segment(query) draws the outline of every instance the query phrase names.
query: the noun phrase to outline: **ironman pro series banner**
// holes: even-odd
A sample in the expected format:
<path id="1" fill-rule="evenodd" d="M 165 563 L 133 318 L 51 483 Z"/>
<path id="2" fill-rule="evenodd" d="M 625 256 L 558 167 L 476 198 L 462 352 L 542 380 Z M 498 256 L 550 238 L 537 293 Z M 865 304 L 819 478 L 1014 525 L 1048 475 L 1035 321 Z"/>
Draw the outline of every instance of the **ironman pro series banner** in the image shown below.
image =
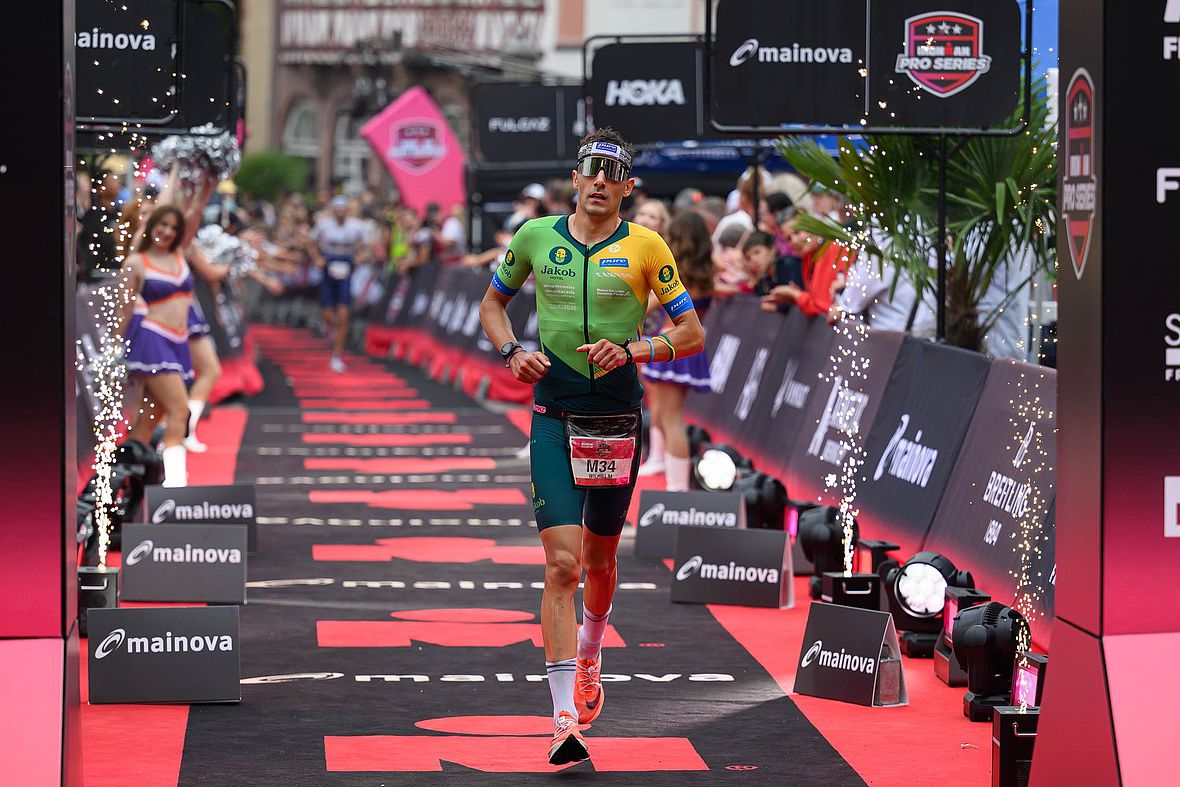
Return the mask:
<path id="1" fill-rule="evenodd" d="M 1022 35 L 1021 12 L 1015 0 L 955 0 L 951 3 L 932 3 L 927 0 L 830 0 L 820 3 L 797 0 L 715 0 L 714 31 L 709 61 L 710 118 L 717 127 L 730 131 L 770 131 L 793 125 L 809 127 L 854 127 L 862 129 L 981 129 L 1003 127 L 1016 110 L 1023 95 L 1020 64 L 1026 36 Z"/>

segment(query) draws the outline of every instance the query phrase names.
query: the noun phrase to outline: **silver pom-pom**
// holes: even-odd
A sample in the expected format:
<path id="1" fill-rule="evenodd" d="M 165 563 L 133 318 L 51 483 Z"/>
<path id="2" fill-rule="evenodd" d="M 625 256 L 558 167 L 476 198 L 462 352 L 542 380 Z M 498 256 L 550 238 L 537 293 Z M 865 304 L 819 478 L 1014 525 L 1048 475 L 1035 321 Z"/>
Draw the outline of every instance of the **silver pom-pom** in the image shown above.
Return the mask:
<path id="1" fill-rule="evenodd" d="M 225 232 L 220 225 L 210 224 L 201 228 L 197 233 L 195 240 L 210 262 L 217 266 L 229 266 L 231 277 L 242 277 L 256 269 L 257 251 L 237 237 Z"/>
<path id="2" fill-rule="evenodd" d="M 191 129 L 193 136 L 174 135 L 166 137 L 152 147 L 152 156 L 157 168 L 167 171 L 177 164 L 179 168 L 179 177 L 182 184 L 199 182 L 207 172 L 220 181 L 231 177 L 240 168 L 241 152 L 235 138 L 228 133 L 211 134 L 215 127 L 209 125 Z"/>

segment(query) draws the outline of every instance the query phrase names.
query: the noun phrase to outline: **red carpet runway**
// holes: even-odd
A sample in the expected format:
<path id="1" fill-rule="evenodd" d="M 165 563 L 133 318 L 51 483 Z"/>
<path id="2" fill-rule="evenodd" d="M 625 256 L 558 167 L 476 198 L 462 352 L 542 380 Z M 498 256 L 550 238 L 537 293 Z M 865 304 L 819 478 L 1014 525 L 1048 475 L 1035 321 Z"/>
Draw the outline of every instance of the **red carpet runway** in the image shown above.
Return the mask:
<path id="1" fill-rule="evenodd" d="M 543 559 L 528 505 L 528 462 L 514 457 L 526 438 L 515 424 L 528 421 L 496 414 L 407 367 L 353 356 L 347 375 L 329 373 L 326 343 L 307 332 L 254 325 L 266 390 L 246 408 L 218 407 L 200 433 L 213 450 L 190 460 L 192 483 L 256 483 L 259 506 L 259 555 L 250 559 L 248 603 L 241 611 L 242 703 L 228 706 L 96 706 L 84 708 L 86 785 L 511 785 L 563 783 L 686 785 L 987 784 L 991 727 L 967 722 L 961 715 L 961 692 L 935 680 L 930 661 L 906 661 L 910 707 L 871 709 L 789 695 L 806 617 L 806 590 L 799 580 L 797 609 L 783 611 L 671 604 L 667 566 L 634 558 L 625 534 L 620 561 L 620 584 L 604 652 L 605 711 L 586 733 L 593 761 L 556 770 L 544 761 L 551 727 L 538 614 Z"/>

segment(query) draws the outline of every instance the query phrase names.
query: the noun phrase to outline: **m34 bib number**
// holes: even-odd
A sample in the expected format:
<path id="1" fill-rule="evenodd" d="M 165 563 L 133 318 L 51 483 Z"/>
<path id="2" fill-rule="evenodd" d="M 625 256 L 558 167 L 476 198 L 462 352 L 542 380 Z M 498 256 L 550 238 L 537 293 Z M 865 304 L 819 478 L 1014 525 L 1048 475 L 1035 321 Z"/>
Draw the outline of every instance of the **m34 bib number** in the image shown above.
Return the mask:
<path id="1" fill-rule="evenodd" d="M 571 468 L 576 486 L 595 487 L 625 486 L 631 483 L 631 471 L 635 449 L 635 438 L 588 438 L 570 437 Z"/>

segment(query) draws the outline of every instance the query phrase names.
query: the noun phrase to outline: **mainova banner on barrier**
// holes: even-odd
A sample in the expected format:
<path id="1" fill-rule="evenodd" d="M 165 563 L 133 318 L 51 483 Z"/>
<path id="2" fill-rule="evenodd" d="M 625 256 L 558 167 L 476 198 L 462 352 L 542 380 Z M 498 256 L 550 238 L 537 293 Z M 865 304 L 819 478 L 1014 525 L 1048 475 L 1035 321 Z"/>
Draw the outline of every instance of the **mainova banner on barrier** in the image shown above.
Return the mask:
<path id="1" fill-rule="evenodd" d="M 1025 593 L 1040 619 L 1030 619 L 1037 641 L 1045 641 L 1040 636 L 1054 560 L 1053 538 L 1044 530 L 1055 491 L 1057 371 L 1008 360 L 993 361 L 958 458 L 922 548 L 937 551 L 973 573 L 978 587 L 998 598 L 1013 598 Z"/>
<path id="2" fill-rule="evenodd" d="M 482 393 L 492 398 L 518 402 L 531 401 L 532 388 L 514 380 L 481 329 L 478 308 L 490 280 L 490 273 L 458 267 L 443 268 L 431 266 L 415 270 L 395 283 L 385 314 L 385 325 L 369 325 L 366 335 L 367 351 L 373 354 L 392 357 L 425 367 L 432 376 L 444 382 L 461 381 L 463 389 L 471 394 Z M 513 300 L 507 311 L 517 339 L 530 351 L 540 348 L 534 295 L 529 282 Z"/>
<path id="3" fill-rule="evenodd" d="M 920 549 L 954 465 L 988 372 L 988 359 L 977 353 L 906 338 L 896 361 L 875 420 L 866 443 L 864 478 L 859 495 L 861 528 L 901 545 L 903 558 Z"/>
<path id="4" fill-rule="evenodd" d="M 808 318 L 795 308 L 784 318 L 780 315 L 768 315 L 783 322 L 783 329 L 762 374 L 760 390 L 744 423 L 739 439 L 742 444 L 764 444 L 774 448 L 763 453 L 758 468 L 777 476 L 785 477 L 792 448 L 805 432 L 810 435 L 805 415 L 808 405 L 821 391 L 820 374 L 831 365 L 830 354 L 835 333 L 823 317 Z"/>
<path id="5" fill-rule="evenodd" d="M 838 476 L 851 451 L 860 451 L 864 460 L 858 490 L 862 537 L 899 541 L 903 560 L 922 548 L 938 550 L 978 576 L 980 585 L 997 599 L 1010 603 L 1019 592 L 1037 598 L 1045 619 L 1051 618 L 1054 568 L 1051 468 L 1057 463 L 1052 408 L 1056 381 L 1053 370 L 1005 360 L 991 362 L 984 356 L 846 322 L 833 325 L 795 313 L 763 314 L 756 298 L 737 298 L 715 303 L 705 323 L 715 392 L 688 395 L 687 418 L 709 430 L 716 442 L 727 442 L 784 482 L 792 499 L 836 506 L 841 498 Z M 397 288 L 387 316 L 396 324 L 369 328 L 370 351 L 385 354 L 391 340 L 401 343 L 402 356 L 435 369 L 438 362 L 495 380 L 491 395 L 511 401 L 528 401 L 532 390 L 511 380 L 470 316 L 487 285 L 487 274 L 460 269 L 426 270 Z M 515 330 L 525 346 L 537 346 L 535 299 L 524 289 L 509 307 Z M 1020 551 L 1004 549 L 1004 540 L 1028 521 L 1041 536 L 1023 564 Z M 1048 641 L 1033 623 L 1038 642 Z"/>
<path id="6" fill-rule="evenodd" d="M 202 278 L 194 277 L 194 305 L 211 327 L 211 333 L 219 358 L 224 360 L 240 356 L 244 349 L 246 330 L 244 315 L 236 284 L 233 279 L 227 279 L 221 282 L 216 292 Z"/>
<path id="7" fill-rule="evenodd" d="M 831 505 L 838 502 L 840 493 L 831 491 L 830 476 L 838 475 L 850 451 L 862 449 L 881 403 L 904 338 L 903 333 L 845 329 L 835 335 L 830 348 L 830 362 L 820 370 L 801 422 L 801 433 L 790 452 L 785 478 L 790 494 L 796 499 L 807 500 Z"/>
<path id="8" fill-rule="evenodd" d="M 727 303 L 724 308 L 708 314 L 706 336 L 709 353 L 712 393 L 689 393 L 687 409 L 711 427 L 710 431 L 715 440 L 733 442 L 750 412 L 757 394 L 762 372 L 772 352 L 777 352 L 784 321 L 779 315 L 762 313 L 756 298 L 744 298 Z"/>

